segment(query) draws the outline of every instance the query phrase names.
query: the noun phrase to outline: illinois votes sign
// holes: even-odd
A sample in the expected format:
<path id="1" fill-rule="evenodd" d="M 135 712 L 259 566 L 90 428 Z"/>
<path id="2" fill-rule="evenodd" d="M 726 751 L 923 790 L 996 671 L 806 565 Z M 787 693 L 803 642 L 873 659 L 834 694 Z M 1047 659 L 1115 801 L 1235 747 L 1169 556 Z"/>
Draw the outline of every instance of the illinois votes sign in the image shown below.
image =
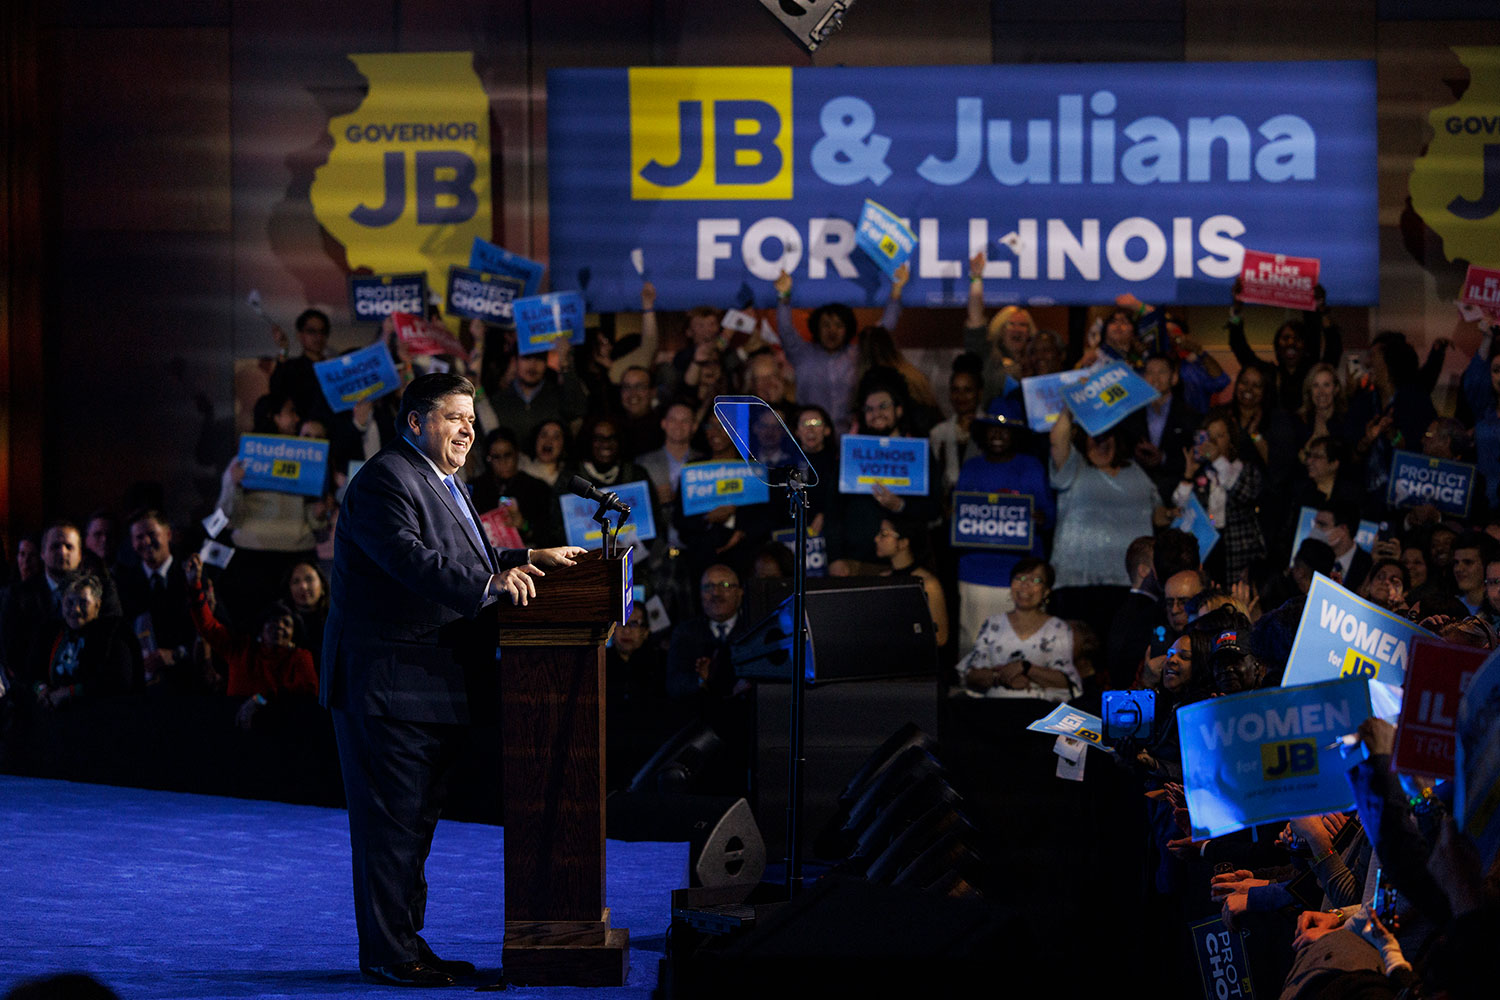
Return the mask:
<path id="1" fill-rule="evenodd" d="M 378 398 L 396 390 L 402 384 L 388 349 L 383 340 L 359 350 L 315 364 L 314 371 L 329 406 L 335 413 L 350 410 L 359 403 Z"/>
<path id="2" fill-rule="evenodd" d="M 1263 823 L 1350 808 L 1354 800 L 1339 747 L 1329 745 L 1355 730 L 1371 713 L 1369 686 L 1362 678 L 1353 677 L 1324 683 L 1257 690 L 1200 701 L 1177 709 L 1184 784 L 1194 840 L 1220 836 Z"/>
<path id="3" fill-rule="evenodd" d="M 897 495 L 926 495 L 929 489 L 928 442 L 927 438 L 882 437 L 867 435 L 845 435 L 841 440 L 839 492 L 849 494 L 871 494 L 878 483 Z"/>

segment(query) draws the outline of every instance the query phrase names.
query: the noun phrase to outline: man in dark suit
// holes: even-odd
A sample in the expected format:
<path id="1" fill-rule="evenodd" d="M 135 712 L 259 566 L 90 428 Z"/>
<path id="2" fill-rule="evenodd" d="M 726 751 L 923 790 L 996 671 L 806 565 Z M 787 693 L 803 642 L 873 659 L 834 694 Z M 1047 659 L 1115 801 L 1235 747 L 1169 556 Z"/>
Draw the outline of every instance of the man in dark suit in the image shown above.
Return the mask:
<path id="1" fill-rule="evenodd" d="M 320 683 L 320 701 L 332 711 L 349 811 L 361 972 L 372 981 L 396 985 L 443 986 L 474 969 L 468 962 L 444 962 L 421 937 L 426 903 L 425 861 L 445 796 L 445 777 L 458 752 L 464 725 L 496 712 L 498 689 L 498 635 L 493 615 L 481 616 L 481 609 L 503 597 L 524 604 L 536 595 L 532 578 L 551 568 L 572 565 L 581 548 L 495 550 L 486 542 L 471 502 L 453 474 L 463 466 L 475 437 L 472 383 L 460 376 L 437 372 L 412 381 L 404 394 L 399 420 L 401 436 L 369 460 L 348 485 L 335 537 L 335 557 Z"/>
<path id="2" fill-rule="evenodd" d="M 126 624 L 141 642 L 146 683 L 170 677 L 175 685 L 186 686 L 192 683 L 190 651 L 195 635 L 187 604 L 187 583 L 181 566 L 171 553 L 172 529 L 161 511 L 147 509 L 134 515 L 129 526 L 131 547 L 140 559 L 140 565 L 117 564 L 113 572 Z"/>
<path id="3" fill-rule="evenodd" d="M 1358 504 L 1352 501 L 1329 500 L 1319 506 L 1314 522 L 1314 537 L 1319 537 L 1330 545 L 1334 554 L 1333 578 L 1348 590 L 1358 593 L 1373 565 L 1373 558 L 1355 543 L 1361 514 Z"/>
<path id="4" fill-rule="evenodd" d="M 713 564 L 703 572 L 700 583 L 702 616 L 687 620 L 674 629 L 667 662 L 667 694 L 675 700 L 695 705 L 702 721 L 721 737 L 725 751 L 724 759 L 709 764 L 696 791 L 746 795 L 754 725 L 749 682 L 734 676 L 729 647 L 750 629 L 742 613 L 743 589 L 737 573 L 725 564 Z"/>

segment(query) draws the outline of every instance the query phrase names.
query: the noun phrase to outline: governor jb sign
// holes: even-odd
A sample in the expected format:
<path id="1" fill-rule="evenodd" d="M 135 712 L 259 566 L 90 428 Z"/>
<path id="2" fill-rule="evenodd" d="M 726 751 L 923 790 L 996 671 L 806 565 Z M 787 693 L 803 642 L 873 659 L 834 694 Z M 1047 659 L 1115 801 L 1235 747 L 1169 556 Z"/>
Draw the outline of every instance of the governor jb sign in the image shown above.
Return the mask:
<path id="1" fill-rule="evenodd" d="M 552 71 L 548 77 L 549 223 L 552 273 L 587 288 L 592 309 L 637 309 L 640 279 L 628 262 L 633 248 L 645 251 L 662 306 L 681 309 L 703 301 L 737 301 L 744 286 L 771 302 L 771 284 L 783 269 L 795 276 L 794 303 L 876 303 L 883 280 L 873 260 L 858 252 L 860 214 L 869 199 L 912 231 L 910 296 L 930 306 L 965 302 L 967 260 L 986 252 L 985 291 L 997 301 L 1100 302 L 1129 289 L 1149 301 L 1221 303 L 1250 246 L 1320 260 L 1323 280 L 1336 304 L 1373 304 L 1377 294 L 1375 74 L 1370 62 L 979 66 L 860 69 L 767 67 L 649 68 Z"/>

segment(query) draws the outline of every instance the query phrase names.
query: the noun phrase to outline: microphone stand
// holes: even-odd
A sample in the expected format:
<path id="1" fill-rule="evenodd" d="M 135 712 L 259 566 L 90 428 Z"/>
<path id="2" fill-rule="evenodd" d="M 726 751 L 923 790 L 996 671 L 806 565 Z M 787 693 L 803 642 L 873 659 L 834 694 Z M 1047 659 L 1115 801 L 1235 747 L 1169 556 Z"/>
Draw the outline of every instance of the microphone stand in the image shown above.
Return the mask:
<path id="1" fill-rule="evenodd" d="M 786 883 L 788 898 L 794 898 L 801 893 L 803 880 L 800 824 L 803 799 L 803 703 L 808 635 L 805 613 L 806 568 L 806 512 L 809 505 L 801 469 L 790 469 L 787 485 L 794 534 L 793 633 L 789 734 Z"/>
<path id="2" fill-rule="evenodd" d="M 613 492 L 604 494 L 592 519 L 601 526 L 603 558 L 612 559 L 618 555 L 618 534 L 631 515 L 631 507 L 621 501 Z M 618 517 L 612 529 L 606 512 L 610 509 L 615 509 Z"/>

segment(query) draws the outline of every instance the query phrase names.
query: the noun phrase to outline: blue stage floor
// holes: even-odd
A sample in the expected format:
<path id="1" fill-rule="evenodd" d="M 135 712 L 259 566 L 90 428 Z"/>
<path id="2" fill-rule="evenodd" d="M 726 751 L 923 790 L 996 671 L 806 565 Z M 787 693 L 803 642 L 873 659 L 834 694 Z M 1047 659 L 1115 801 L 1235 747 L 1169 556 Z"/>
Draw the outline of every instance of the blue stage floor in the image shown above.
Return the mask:
<path id="1" fill-rule="evenodd" d="M 358 974 L 346 815 L 342 811 L 285 804 L 0 776 L 0 995 L 24 980 L 62 971 L 87 971 L 125 998 L 344 997 L 405 993 L 364 983 Z M 489 825 L 442 822 L 427 867 L 430 895 L 424 936 L 441 956 L 472 961 L 483 970 L 499 969 L 503 923 L 503 830 Z M 655 986 L 670 915 L 669 891 L 686 883 L 687 844 L 609 842 L 607 898 L 613 925 L 631 930 L 631 963 L 627 985 L 621 989 L 511 988 L 510 996 L 647 998 Z"/>

